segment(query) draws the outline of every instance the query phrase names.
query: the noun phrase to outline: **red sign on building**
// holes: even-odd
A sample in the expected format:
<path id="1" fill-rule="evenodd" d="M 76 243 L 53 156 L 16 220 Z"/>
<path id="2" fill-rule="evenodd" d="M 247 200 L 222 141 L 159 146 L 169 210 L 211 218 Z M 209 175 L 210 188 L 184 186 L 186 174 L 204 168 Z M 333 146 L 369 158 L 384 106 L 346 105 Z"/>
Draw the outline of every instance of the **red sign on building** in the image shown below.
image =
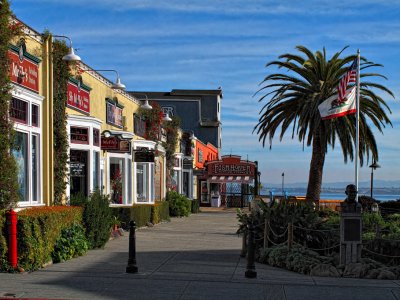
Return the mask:
<path id="1" fill-rule="evenodd" d="M 76 109 L 87 114 L 91 113 L 90 112 L 90 94 L 88 89 L 83 87 L 79 80 L 75 82 L 71 81 L 68 81 L 67 92 L 67 105 L 72 108 Z"/>
<path id="2" fill-rule="evenodd" d="M 12 46 L 8 51 L 8 56 L 10 60 L 10 78 L 13 83 L 20 85 L 24 87 L 37 93 L 39 93 L 39 69 L 38 65 L 39 59 L 27 53 L 22 46 L 17 51 L 18 47 Z"/>
<path id="3" fill-rule="evenodd" d="M 122 140 L 115 136 L 111 136 L 113 137 L 102 137 L 101 140 L 101 150 L 105 150 L 113 152 L 131 153 L 131 145 L 130 141 L 126 140 Z"/>
<path id="4" fill-rule="evenodd" d="M 228 155 L 230 156 L 223 156 L 221 161 L 212 161 L 207 164 L 208 172 L 209 176 L 246 176 L 255 177 L 255 162 L 241 160 L 240 156 Z"/>

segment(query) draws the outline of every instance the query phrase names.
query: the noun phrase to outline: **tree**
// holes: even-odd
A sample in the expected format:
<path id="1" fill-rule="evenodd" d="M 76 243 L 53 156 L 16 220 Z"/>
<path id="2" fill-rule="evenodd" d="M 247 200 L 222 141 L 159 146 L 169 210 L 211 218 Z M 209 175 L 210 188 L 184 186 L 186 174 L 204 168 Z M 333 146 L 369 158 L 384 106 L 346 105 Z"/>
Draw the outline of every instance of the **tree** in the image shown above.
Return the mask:
<path id="1" fill-rule="evenodd" d="M 338 141 L 342 149 L 345 163 L 354 159 L 354 150 L 356 130 L 355 114 L 322 121 L 317 106 L 330 96 L 334 95 L 341 77 L 347 72 L 349 65 L 356 57 L 355 55 L 340 58 L 341 54 L 347 47 L 336 53 L 328 61 L 325 49 L 313 53 L 304 46 L 296 46 L 301 55 L 291 54 L 282 54 L 278 60 L 270 62 L 265 67 L 276 67 L 284 72 L 273 73 L 265 77 L 261 84 L 264 85 L 255 94 L 264 93 L 259 100 L 260 102 L 269 99 L 260 112 L 259 122 L 254 129 L 257 133 L 264 147 L 267 137 L 271 148 L 276 131 L 280 129 L 280 141 L 286 132 L 292 125 L 291 133 L 292 139 L 297 135 L 300 142 L 312 147 L 312 151 L 306 200 L 318 203 L 320 196 L 324 164 L 329 145 L 333 150 Z M 382 65 L 371 62 L 361 56 L 360 70 L 360 142 L 359 153 L 360 163 L 362 167 L 366 156 L 367 163 L 370 156 L 378 161 L 378 151 L 374 135 L 370 126 L 374 125 L 381 134 L 386 125 L 392 125 L 386 113 L 386 109 L 391 114 L 390 108 L 381 96 L 383 94 L 394 97 L 393 93 L 386 87 L 378 83 L 369 81 L 370 77 L 387 78 L 381 74 L 365 72 L 372 67 L 382 67 Z M 384 93 L 377 94 L 373 91 L 377 90 Z"/>
<path id="2" fill-rule="evenodd" d="M 9 118 L 9 108 L 11 97 L 11 85 L 9 75 L 9 64 L 10 64 L 8 55 L 9 45 L 11 41 L 19 32 L 18 26 L 10 22 L 11 14 L 12 16 L 8 1 L 2 1 L 0 4 L 0 65 L 0 210 L 15 206 L 18 200 L 18 180 L 17 176 L 18 172 L 17 166 L 14 158 L 11 152 L 13 145 L 13 126 Z"/>

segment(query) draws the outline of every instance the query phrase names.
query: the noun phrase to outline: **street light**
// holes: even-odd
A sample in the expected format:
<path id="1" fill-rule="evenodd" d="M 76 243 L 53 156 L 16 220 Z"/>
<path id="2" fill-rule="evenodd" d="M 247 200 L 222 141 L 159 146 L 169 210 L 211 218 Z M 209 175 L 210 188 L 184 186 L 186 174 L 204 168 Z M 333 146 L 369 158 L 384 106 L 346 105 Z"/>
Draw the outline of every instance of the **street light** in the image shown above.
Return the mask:
<path id="1" fill-rule="evenodd" d="M 378 168 L 380 168 L 380 165 L 376 163 L 375 159 L 374 159 L 372 164 L 369 166 L 371 169 L 371 183 L 370 190 L 371 198 L 373 198 L 373 171 L 377 169 Z"/>
<path id="2" fill-rule="evenodd" d="M 144 95 L 145 97 L 145 103 L 141 105 L 141 108 L 145 110 L 151 110 L 152 108 L 153 107 L 149 104 L 147 94 L 143 93 L 139 93 L 133 92 L 134 94 L 139 95 Z"/>
<path id="3" fill-rule="evenodd" d="M 284 196 L 284 171 L 282 174 L 282 196 Z"/>

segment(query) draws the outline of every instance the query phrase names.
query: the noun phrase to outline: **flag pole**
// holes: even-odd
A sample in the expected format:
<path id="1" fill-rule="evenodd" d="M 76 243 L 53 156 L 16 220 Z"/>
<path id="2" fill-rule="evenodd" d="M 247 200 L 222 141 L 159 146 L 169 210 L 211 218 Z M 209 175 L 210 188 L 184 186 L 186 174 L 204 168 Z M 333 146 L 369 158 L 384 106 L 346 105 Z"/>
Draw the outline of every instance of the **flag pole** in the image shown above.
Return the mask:
<path id="1" fill-rule="evenodd" d="M 359 152 L 359 121 L 360 101 L 360 51 L 358 48 L 357 55 L 357 75 L 356 102 L 356 137 L 355 154 L 356 152 L 355 159 L 355 184 L 357 192 L 356 201 L 357 203 L 358 201 L 358 196 L 359 170 L 358 166 Z"/>

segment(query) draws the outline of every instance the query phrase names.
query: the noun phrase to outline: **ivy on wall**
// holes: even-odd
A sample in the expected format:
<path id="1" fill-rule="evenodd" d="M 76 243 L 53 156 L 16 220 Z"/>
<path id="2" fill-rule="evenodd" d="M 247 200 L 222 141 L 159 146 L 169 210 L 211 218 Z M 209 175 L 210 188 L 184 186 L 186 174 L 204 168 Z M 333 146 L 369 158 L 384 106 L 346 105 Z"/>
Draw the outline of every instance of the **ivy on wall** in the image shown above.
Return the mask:
<path id="1" fill-rule="evenodd" d="M 139 115 L 145 119 L 146 123 L 146 132 L 145 137 L 146 139 L 154 141 L 158 143 L 160 140 L 160 131 L 161 125 L 165 130 L 167 134 L 167 141 L 162 143 L 162 145 L 166 151 L 166 158 L 167 180 L 167 186 L 171 188 L 171 177 L 173 174 L 173 170 L 175 163 L 175 151 L 178 144 L 178 133 L 180 126 L 180 119 L 174 115 L 171 122 L 163 122 L 163 113 L 160 106 L 157 102 L 151 101 L 150 104 L 153 108 L 150 110 L 139 109 Z"/>
<path id="2" fill-rule="evenodd" d="M 11 150 L 13 146 L 14 137 L 13 126 L 8 117 L 11 97 L 11 85 L 9 75 L 10 62 L 8 56 L 9 44 L 19 33 L 19 27 L 14 25 L 10 24 L 10 19 L 12 15 L 9 3 L 7 0 L 0 1 L 0 89 L 0 210 L 14 207 L 18 201 L 18 171 L 15 159 L 11 153 Z"/>
<path id="3" fill-rule="evenodd" d="M 65 194 L 67 183 L 67 174 L 68 170 L 67 166 L 69 157 L 68 152 L 69 145 L 68 145 L 67 122 L 66 106 L 67 100 L 67 83 L 70 76 L 70 71 L 68 63 L 62 60 L 62 57 L 68 53 L 68 48 L 65 43 L 66 42 L 55 40 L 53 43 L 53 49 L 52 53 L 53 59 L 53 94 L 53 124 L 54 146 L 54 205 L 61 205 Z"/>

